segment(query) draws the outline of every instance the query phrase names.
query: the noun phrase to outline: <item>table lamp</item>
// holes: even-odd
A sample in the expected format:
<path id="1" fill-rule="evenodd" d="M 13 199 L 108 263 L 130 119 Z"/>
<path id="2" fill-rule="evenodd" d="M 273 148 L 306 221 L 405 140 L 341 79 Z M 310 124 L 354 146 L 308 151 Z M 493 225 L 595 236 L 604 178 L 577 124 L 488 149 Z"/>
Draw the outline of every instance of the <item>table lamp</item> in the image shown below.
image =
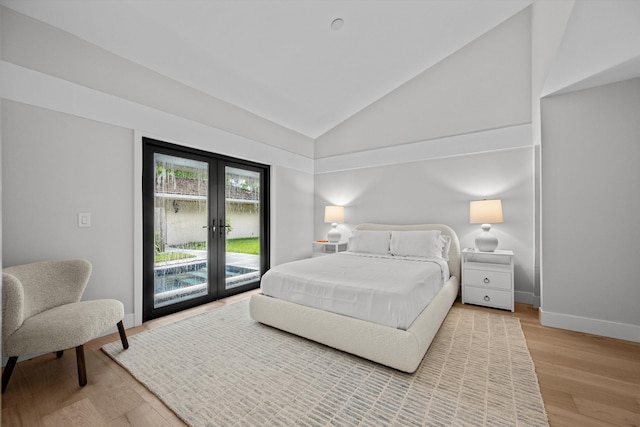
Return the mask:
<path id="1" fill-rule="evenodd" d="M 496 223 L 503 223 L 503 217 L 501 200 L 483 200 L 479 201 L 470 201 L 470 223 L 475 224 L 481 224 L 482 231 L 475 240 L 476 247 L 481 251 L 492 252 L 498 247 L 498 239 L 490 233 L 491 224 Z"/>
<path id="2" fill-rule="evenodd" d="M 338 243 L 341 237 L 341 233 L 337 229 L 338 223 L 342 223 L 344 220 L 344 207 L 340 206 L 325 206 L 324 223 L 332 223 L 332 228 L 327 235 L 327 238 L 330 243 Z"/>

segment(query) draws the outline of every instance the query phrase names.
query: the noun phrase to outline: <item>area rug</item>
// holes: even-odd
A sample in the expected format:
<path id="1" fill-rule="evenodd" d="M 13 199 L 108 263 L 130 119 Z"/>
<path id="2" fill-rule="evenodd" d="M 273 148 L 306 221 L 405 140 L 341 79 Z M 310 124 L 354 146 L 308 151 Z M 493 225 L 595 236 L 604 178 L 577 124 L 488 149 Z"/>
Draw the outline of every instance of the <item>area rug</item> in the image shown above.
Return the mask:
<path id="1" fill-rule="evenodd" d="M 534 368 L 518 318 L 453 307 L 444 322 L 419 368 L 414 374 L 407 374 L 252 321 L 248 313 L 248 301 L 242 301 L 162 327 L 140 333 L 129 338 L 130 348 L 124 351 L 119 341 L 103 346 L 103 350 L 155 394 L 186 423 L 192 426 L 503 426 L 547 426 L 548 422 Z"/>

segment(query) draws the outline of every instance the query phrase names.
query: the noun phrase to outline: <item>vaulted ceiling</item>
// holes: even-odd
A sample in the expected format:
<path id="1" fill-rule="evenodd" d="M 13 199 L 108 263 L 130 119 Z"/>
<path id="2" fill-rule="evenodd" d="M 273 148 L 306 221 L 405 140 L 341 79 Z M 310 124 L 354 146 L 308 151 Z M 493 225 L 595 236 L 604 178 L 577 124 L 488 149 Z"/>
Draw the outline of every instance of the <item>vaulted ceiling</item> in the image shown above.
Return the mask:
<path id="1" fill-rule="evenodd" d="M 549 69 L 542 96 L 587 88 L 632 78 L 640 77 L 640 0 L 576 0 L 572 10 L 554 60 Z"/>
<path id="2" fill-rule="evenodd" d="M 127 59 L 312 138 L 319 136 L 530 5 L 532 0 L 179 0 L 140 0 L 118 1 L 96 0 L 1 0 L 1 4 L 66 31 Z M 578 82 L 589 85 L 589 79 L 610 80 L 612 64 L 616 75 L 629 76 L 640 75 L 640 51 L 634 47 L 620 48 L 614 56 L 607 43 L 591 42 L 599 55 L 604 55 L 606 64 L 595 63 L 584 43 L 584 33 L 607 38 L 608 26 L 599 26 L 609 12 L 628 16 L 615 37 L 640 37 L 638 29 L 640 2 L 629 1 L 625 10 L 609 11 L 603 6 L 593 7 L 577 2 L 575 6 L 579 16 L 571 19 L 559 51 L 566 53 L 551 66 L 546 92 L 551 94 Z M 332 21 L 342 19 L 341 29 L 332 28 Z"/>

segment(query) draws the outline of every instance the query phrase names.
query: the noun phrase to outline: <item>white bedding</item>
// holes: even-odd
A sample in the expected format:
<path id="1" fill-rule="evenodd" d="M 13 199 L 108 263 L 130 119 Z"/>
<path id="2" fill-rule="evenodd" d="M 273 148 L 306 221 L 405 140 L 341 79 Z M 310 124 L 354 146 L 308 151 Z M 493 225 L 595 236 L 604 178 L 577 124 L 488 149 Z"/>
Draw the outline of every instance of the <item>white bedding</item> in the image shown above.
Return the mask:
<path id="1" fill-rule="evenodd" d="M 416 258 L 343 252 L 339 254 L 307 259 L 279 265 L 269 270 L 262 278 L 261 288 L 264 295 L 400 329 L 407 329 L 449 278 L 449 271 L 447 262 L 439 258 Z"/>

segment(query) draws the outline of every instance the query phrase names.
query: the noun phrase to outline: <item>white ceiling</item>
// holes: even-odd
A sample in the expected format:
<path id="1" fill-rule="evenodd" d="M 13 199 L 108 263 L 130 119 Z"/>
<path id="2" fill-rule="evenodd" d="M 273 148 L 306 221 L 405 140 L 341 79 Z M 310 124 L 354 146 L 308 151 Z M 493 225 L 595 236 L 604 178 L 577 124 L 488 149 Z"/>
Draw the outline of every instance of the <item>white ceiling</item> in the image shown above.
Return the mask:
<path id="1" fill-rule="evenodd" d="M 312 138 L 319 136 L 531 4 L 530 0 L 266 0 L 260 1 L 148 0 L 111 1 L 103 0 L 6 0 L 1 3 L 17 11 L 53 25 L 125 58 Z M 344 19 L 344 27 L 338 31 L 331 30 L 331 22 L 338 17 Z"/>
<path id="2" fill-rule="evenodd" d="M 577 0 L 574 5 L 555 59 L 549 70 L 542 95 L 546 95 L 584 89 L 640 76 L 640 0 Z"/>
<path id="3" fill-rule="evenodd" d="M 531 4 L 532 0 L 29 0 L 0 0 L 1 4 L 67 31 L 116 54 L 314 139 L 430 67 Z M 640 75 L 640 0 L 582 0 L 575 3 L 558 55 L 550 70 L 544 94 L 550 94 L 571 86 L 584 87 Z M 344 19 L 344 28 L 333 32 L 330 24 L 337 17 Z"/>

